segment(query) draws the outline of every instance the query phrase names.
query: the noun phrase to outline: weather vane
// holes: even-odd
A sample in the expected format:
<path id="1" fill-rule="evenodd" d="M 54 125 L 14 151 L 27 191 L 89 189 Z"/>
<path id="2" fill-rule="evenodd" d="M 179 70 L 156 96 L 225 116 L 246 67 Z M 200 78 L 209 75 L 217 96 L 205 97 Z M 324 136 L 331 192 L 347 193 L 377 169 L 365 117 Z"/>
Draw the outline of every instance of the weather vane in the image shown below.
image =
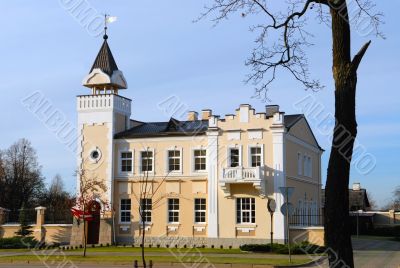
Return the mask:
<path id="1" fill-rule="evenodd" d="M 108 27 L 108 24 L 115 22 L 117 19 L 117 17 L 115 16 L 111 16 L 107 14 L 104 14 L 104 39 L 108 39 L 107 31 Z"/>

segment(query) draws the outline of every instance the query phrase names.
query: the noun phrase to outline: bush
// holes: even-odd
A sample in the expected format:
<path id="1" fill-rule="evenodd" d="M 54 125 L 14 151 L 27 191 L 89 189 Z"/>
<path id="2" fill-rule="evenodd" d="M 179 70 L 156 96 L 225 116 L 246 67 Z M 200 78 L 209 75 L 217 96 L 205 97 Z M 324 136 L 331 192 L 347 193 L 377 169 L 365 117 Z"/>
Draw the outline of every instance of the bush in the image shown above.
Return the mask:
<path id="1" fill-rule="evenodd" d="M 272 251 L 271 248 L 271 244 L 245 244 L 240 246 L 241 251 L 260 252 L 271 252 L 279 254 L 288 254 L 288 249 L 287 245 L 274 243 L 272 246 Z M 305 241 L 298 244 L 292 244 L 290 247 L 292 255 L 293 254 L 308 254 L 323 253 L 325 250 L 325 248 L 321 246 L 315 245 Z"/>
<path id="2" fill-rule="evenodd" d="M 30 248 L 34 248 L 39 242 L 32 237 L 27 237 L 13 236 L 15 237 L 7 238 L 0 238 L 0 249 L 19 249 Z"/>
<path id="3" fill-rule="evenodd" d="M 380 227 L 372 229 L 367 232 L 367 235 L 381 236 L 394 237 L 400 237 L 400 226 L 394 226 L 392 227 Z"/>

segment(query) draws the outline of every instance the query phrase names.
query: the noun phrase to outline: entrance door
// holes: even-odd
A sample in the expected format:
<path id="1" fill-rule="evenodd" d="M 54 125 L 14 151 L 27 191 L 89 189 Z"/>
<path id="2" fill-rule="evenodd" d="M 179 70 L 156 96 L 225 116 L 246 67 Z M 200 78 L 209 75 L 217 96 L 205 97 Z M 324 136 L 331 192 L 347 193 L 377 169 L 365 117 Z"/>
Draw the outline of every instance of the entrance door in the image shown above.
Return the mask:
<path id="1" fill-rule="evenodd" d="M 100 222 L 100 205 L 97 201 L 93 201 L 89 204 L 88 209 L 91 213 L 93 217 L 93 221 L 88 221 L 87 230 L 87 244 L 98 244 L 99 240 Z"/>

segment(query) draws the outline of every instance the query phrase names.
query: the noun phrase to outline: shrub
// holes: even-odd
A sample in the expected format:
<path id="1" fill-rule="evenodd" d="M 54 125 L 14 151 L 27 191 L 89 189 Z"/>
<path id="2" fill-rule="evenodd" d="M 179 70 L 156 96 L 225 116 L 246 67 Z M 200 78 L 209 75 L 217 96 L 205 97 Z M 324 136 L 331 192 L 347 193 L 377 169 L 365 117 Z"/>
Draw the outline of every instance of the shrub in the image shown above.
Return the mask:
<path id="1" fill-rule="evenodd" d="M 17 249 L 30 248 L 34 248 L 39 242 L 32 237 L 27 237 L 13 236 L 15 237 L 7 238 L 0 238 L 0 249 Z"/>
<path id="2" fill-rule="evenodd" d="M 260 252 L 272 252 L 280 254 L 288 254 L 288 249 L 287 245 L 281 244 L 273 244 L 272 247 L 272 251 L 271 248 L 271 244 L 245 244 L 240 246 L 241 251 Z M 292 255 L 293 254 L 306 254 L 323 253 L 325 250 L 325 248 L 317 245 L 311 244 L 305 241 L 298 244 L 292 244 L 290 247 Z"/>

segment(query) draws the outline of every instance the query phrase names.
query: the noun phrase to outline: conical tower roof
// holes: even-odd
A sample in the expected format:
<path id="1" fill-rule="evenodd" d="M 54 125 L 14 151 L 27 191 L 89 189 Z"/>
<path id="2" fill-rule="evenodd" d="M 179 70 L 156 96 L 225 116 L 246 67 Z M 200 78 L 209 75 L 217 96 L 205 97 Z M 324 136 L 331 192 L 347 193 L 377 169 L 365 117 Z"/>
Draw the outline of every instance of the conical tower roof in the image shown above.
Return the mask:
<path id="1" fill-rule="evenodd" d="M 114 71 L 118 70 L 118 67 L 115 61 L 110 48 L 108 44 L 107 39 L 104 39 L 104 41 L 97 56 L 91 69 L 89 73 L 90 73 L 96 68 L 100 69 L 104 72 L 111 76 L 112 75 Z"/>

